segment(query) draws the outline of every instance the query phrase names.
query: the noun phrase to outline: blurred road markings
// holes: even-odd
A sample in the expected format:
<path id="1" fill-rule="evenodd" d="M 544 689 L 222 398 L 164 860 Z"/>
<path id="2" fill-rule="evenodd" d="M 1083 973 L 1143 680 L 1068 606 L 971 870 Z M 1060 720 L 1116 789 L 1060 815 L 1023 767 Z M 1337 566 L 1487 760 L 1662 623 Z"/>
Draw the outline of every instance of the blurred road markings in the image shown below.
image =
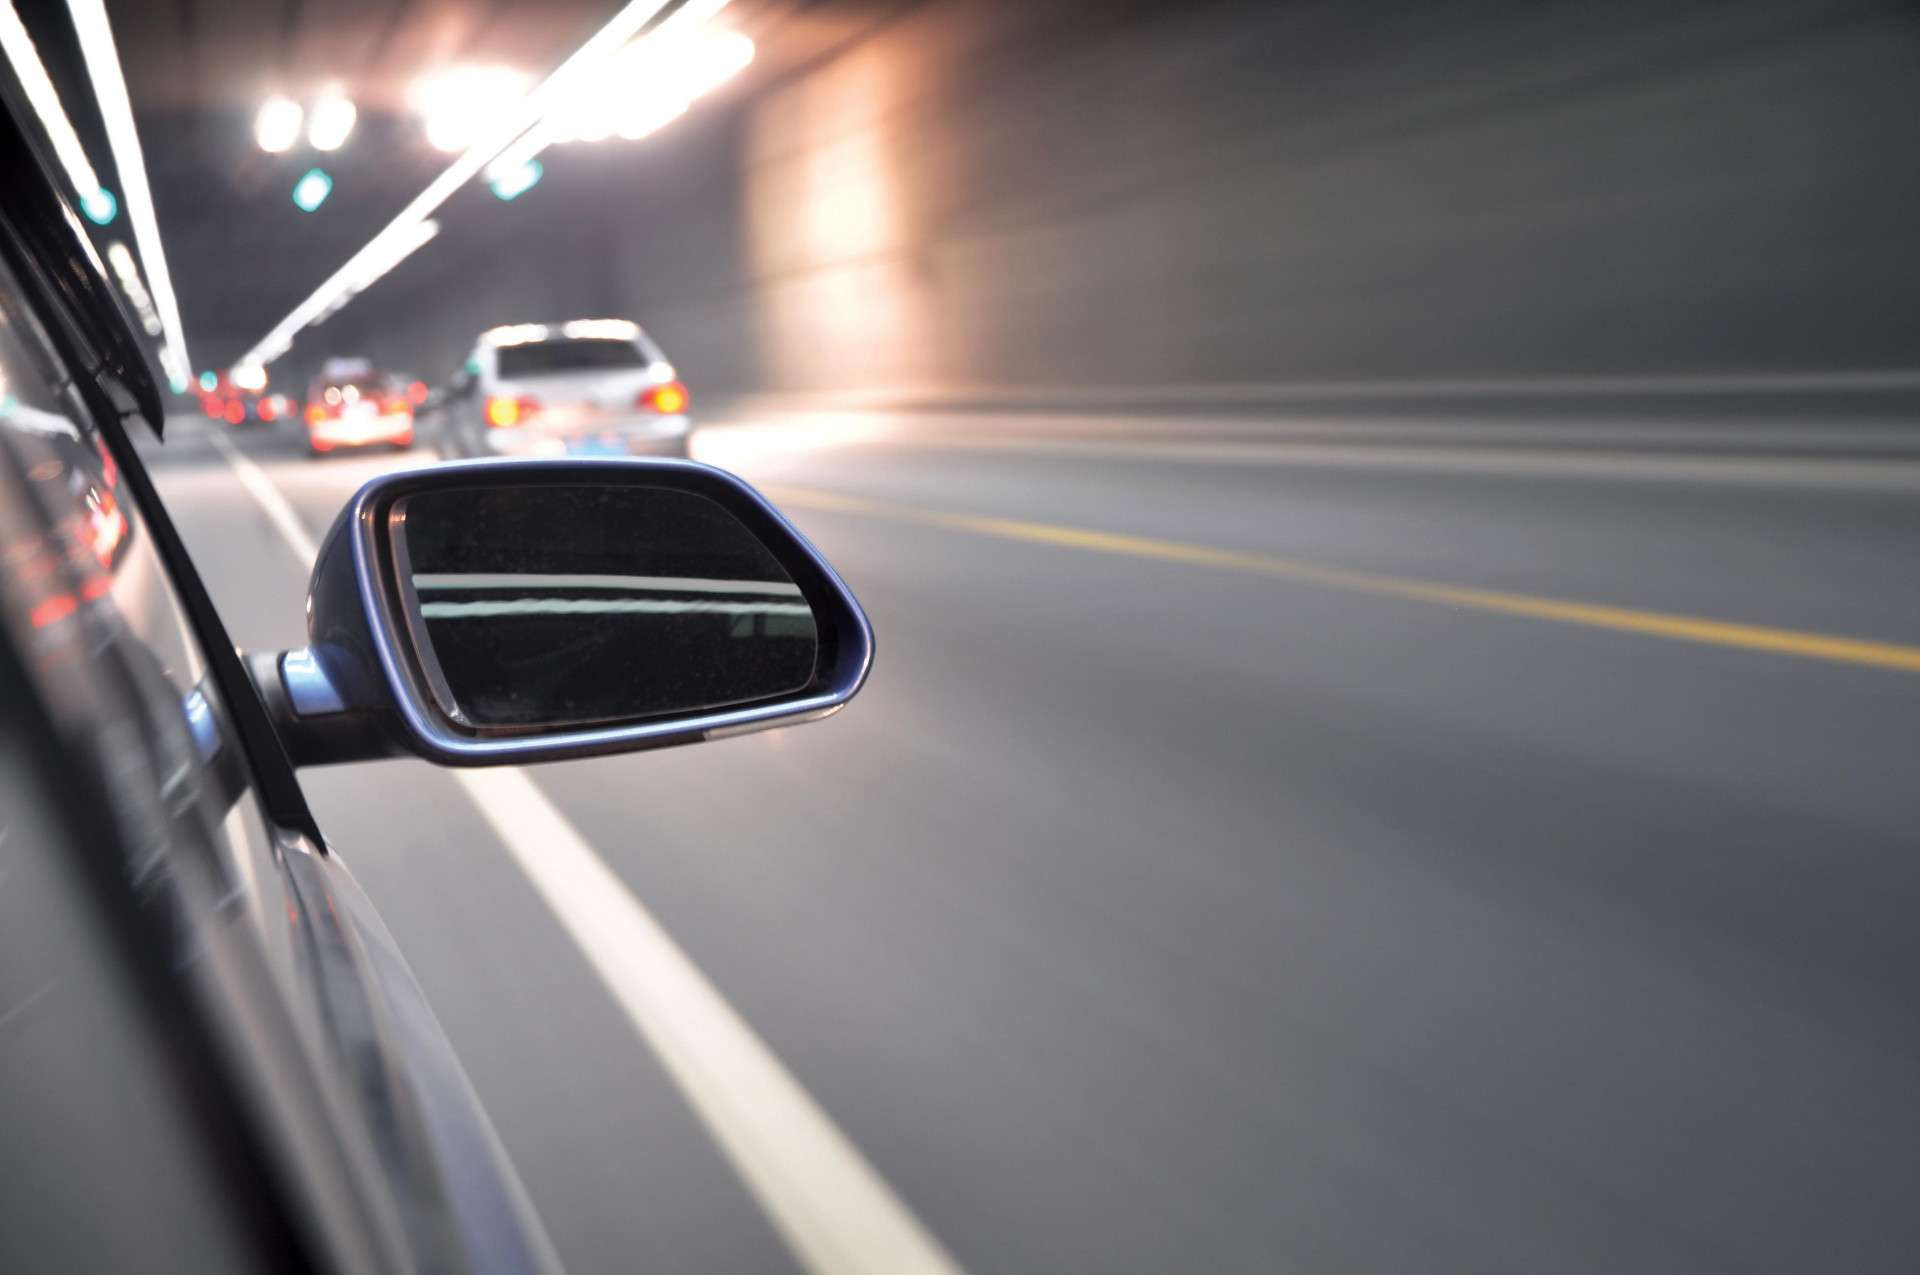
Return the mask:
<path id="1" fill-rule="evenodd" d="M 310 569 L 318 554 L 318 546 L 300 521 L 296 511 L 260 467 L 237 449 L 227 437 L 217 432 L 206 435 L 236 474 L 243 485 L 306 568 Z"/>
<path id="2" fill-rule="evenodd" d="M 593 965 L 806 1269 L 819 1272 L 949 1272 L 959 1268 L 807 1092 L 528 776 L 516 767 L 453 774 Z"/>
<path id="3" fill-rule="evenodd" d="M 523 769 L 503 767 L 451 773 L 582 951 L 770 1219 L 802 1267 L 811 1272 L 956 1275 L 961 1269 L 859 1151 Z M 319 548 L 267 473 L 217 433 L 213 443 L 305 568 L 310 568 Z"/>
<path id="4" fill-rule="evenodd" d="M 917 523 L 1006 539 L 1144 559 L 1226 569 L 1299 580 L 1338 589 L 1718 646 L 1910 672 L 1920 672 L 1920 647 L 1420 581 L 1331 567 L 1265 554 L 1051 524 L 947 512 L 879 502 L 817 490 L 768 485 L 762 489 L 780 505 Z"/>

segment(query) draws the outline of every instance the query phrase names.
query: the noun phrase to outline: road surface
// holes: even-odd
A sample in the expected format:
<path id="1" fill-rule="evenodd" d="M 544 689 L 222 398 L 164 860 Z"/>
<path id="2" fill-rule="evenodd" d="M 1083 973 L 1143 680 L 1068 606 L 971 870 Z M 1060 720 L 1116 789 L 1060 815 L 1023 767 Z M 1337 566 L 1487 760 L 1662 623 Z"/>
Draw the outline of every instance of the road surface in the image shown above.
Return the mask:
<path id="1" fill-rule="evenodd" d="M 1388 441 L 1207 442 L 1130 419 L 1047 433 L 1007 418 L 923 421 L 872 414 L 712 431 L 698 448 L 771 490 L 861 595 L 880 639 L 869 689 L 831 722 L 712 745 L 528 771 L 542 792 L 910 1212 L 961 1266 L 981 1271 L 1898 1270 L 1920 1243 L 1920 1017 L 1920 463 Z M 572 1270 L 791 1271 L 795 1249 L 499 834 L 453 775 L 412 761 L 307 772 L 314 809 L 409 955 Z M 155 463 L 237 641 L 251 650 L 302 643 L 305 566 L 199 422 L 183 423 Z M 412 457 L 299 458 L 290 435 L 233 434 L 315 539 L 359 481 Z"/>

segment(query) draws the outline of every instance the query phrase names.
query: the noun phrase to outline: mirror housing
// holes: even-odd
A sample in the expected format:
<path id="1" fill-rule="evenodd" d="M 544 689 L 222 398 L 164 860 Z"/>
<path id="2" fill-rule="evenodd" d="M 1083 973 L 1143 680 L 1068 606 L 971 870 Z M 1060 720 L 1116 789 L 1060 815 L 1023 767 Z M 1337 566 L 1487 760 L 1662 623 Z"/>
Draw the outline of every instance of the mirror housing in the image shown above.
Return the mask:
<path id="1" fill-rule="evenodd" d="M 296 766 L 411 754 L 448 766 L 521 764 L 680 745 L 824 718 L 857 693 L 870 671 L 874 637 L 859 603 L 817 551 L 758 493 L 730 473 L 689 460 L 611 458 L 458 462 L 384 475 L 365 484 L 336 519 L 321 547 L 308 588 L 308 647 L 251 656 L 248 665 Z M 581 491 L 636 511 L 671 532 L 679 509 L 708 510 L 702 535 L 735 523 L 732 562 L 745 551 L 766 566 L 755 580 L 712 580 L 658 575 L 407 575 L 409 500 L 427 498 L 418 508 L 473 508 L 509 508 L 517 531 L 540 532 L 542 512 L 577 505 Z M 516 633 L 515 658 L 486 666 L 494 692 L 504 669 L 526 668 L 530 696 L 544 674 L 550 684 L 556 659 L 528 660 L 525 630 L 531 612 L 536 635 L 574 663 L 566 720 L 490 721 L 453 700 L 428 630 L 461 635 L 476 631 L 459 617 L 483 615 Z M 676 673 L 668 652 L 713 656 L 699 671 L 697 696 L 682 709 L 660 707 L 658 685 Z M 418 583 L 428 579 L 514 597 L 423 604 Z M 771 645 L 783 652 L 788 681 L 769 683 L 754 654 Z M 811 671 L 795 661 L 794 637 L 811 637 Z M 643 564 L 675 546 L 636 545 L 632 561 Z M 604 680 L 608 715 L 582 718 Z M 533 554 L 569 550 L 528 535 Z M 617 539 L 595 546 L 601 560 L 628 542 Z M 584 588 L 587 598 L 554 596 L 551 591 Z M 599 665 L 578 669 L 583 646 Z M 767 612 L 791 612 L 770 631 Z M 631 684 L 654 696 L 644 709 Z M 608 629 L 625 624 L 617 644 Z"/>

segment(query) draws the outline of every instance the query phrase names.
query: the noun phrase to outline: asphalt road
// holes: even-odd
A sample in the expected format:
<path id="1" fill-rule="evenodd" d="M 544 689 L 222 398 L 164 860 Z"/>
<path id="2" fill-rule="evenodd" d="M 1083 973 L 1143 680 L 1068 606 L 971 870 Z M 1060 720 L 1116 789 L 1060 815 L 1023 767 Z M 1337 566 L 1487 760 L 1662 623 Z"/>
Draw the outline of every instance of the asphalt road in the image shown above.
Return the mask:
<path id="1" fill-rule="evenodd" d="M 880 642 L 870 688 L 831 722 L 673 752 L 540 768 L 537 783 L 958 1262 L 978 1271 L 1896 1270 L 1920 1247 L 1920 779 L 1920 673 L 1896 665 L 1920 640 L 1920 470 L 1914 464 L 1399 444 L 1206 445 L 1132 422 L 1038 438 L 1019 421 L 921 425 L 863 416 L 712 433 L 701 451 L 773 490 L 868 605 Z M 579 1271 L 792 1270 L 781 1236 L 461 786 L 423 763 L 392 762 L 308 772 L 315 810 L 408 953 L 570 1267 Z M 239 643 L 254 649 L 302 642 L 304 570 L 196 423 L 165 449 L 157 472 Z M 298 459 L 289 437 L 237 436 L 316 538 L 359 480 L 404 458 Z M 1804 633 L 1891 643 L 1888 659 L 1840 660 Z M 1670 615 L 1744 626 L 1673 633 Z M 1551 601 L 1532 613 L 1466 589 Z"/>

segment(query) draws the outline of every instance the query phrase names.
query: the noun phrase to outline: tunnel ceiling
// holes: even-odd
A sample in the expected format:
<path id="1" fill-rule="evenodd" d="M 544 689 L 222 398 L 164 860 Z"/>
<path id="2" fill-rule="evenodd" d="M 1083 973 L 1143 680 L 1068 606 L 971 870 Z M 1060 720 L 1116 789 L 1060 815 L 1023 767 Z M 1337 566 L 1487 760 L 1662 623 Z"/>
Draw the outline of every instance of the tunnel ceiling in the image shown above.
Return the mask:
<path id="1" fill-rule="evenodd" d="M 234 359 L 364 244 L 454 157 L 432 149 L 408 100 L 411 85 L 434 69 L 461 64 L 502 65 L 538 76 L 551 70 L 620 8 L 609 0 L 490 0 L 108 0 L 108 9 L 133 105 L 160 226 L 193 359 L 199 367 L 222 366 Z M 742 94 L 827 51 L 891 6 L 875 0 L 737 0 L 720 19 L 757 39 L 757 61 L 726 93 Z M 324 155 L 303 144 L 282 155 L 266 155 L 252 140 L 255 111 L 273 93 L 308 102 L 325 86 L 340 85 L 360 111 L 353 135 L 342 150 Z M 60 6 L 46 5 L 24 15 L 102 182 L 121 190 L 72 30 Z M 318 212 L 300 212 L 290 195 L 301 175 L 317 164 L 335 180 L 332 192 Z M 489 198 L 451 200 L 444 216 L 485 216 Z M 124 216 L 96 235 L 97 242 L 132 238 Z"/>

